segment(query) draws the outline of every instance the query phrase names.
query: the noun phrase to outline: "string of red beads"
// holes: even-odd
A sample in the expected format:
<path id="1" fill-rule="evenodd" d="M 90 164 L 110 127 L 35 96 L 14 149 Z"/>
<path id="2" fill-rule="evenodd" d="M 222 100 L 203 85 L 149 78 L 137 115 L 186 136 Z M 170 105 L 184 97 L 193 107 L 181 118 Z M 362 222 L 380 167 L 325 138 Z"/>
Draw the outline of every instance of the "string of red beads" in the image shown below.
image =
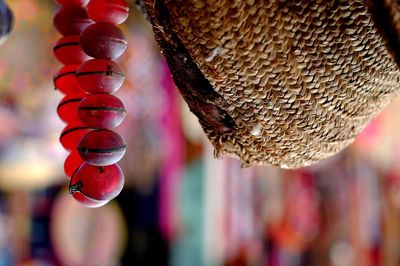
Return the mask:
<path id="1" fill-rule="evenodd" d="M 69 191 L 78 202 L 89 207 L 98 207 L 104 205 L 119 194 L 122 189 L 124 181 L 123 173 L 117 163 L 124 155 L 126 148 L 125 142 L 121 136 L 112 130 L 122 122 L 126 114 L 122 101 L 112 94 L 122 86 L 125 77 L 122 68 L 114 60 L 122 55 L 128 45 L 123 32 L 116 26 L 127 20 L 129 8 L 126 2 L 122 0 L 56 0 L 62 7 L 53 18 L 54 26 L 63 37 L 57 42 L 54 48 L 55 57 L 64 65 L 55 75 L 54 82 L 56 89 L 66 95 L 57 106 L 57 112 L 61 119 L 67 124 L 60 136 L 61 145 L 70 152 L 64 163 L 64 172 L 70 178 Z"/>

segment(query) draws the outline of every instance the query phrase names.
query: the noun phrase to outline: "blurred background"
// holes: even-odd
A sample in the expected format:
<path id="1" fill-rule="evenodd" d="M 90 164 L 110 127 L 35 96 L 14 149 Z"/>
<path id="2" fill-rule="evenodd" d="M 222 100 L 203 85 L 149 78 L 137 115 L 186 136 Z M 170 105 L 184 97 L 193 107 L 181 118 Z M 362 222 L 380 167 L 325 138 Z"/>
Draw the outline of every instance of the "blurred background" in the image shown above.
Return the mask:
<path id="1" fill-rule="evenodd" d="M 51 0 L 8 0 L 8 4 L 14 12 L 15 23 L 12 35 L 0 48 L 0 265 L 58 265 L 77 266 L 106 265 L 237 266 L 241 265 L 300 266 L 400 265 L 400 175 L 399 100 L 394 100 L 362 133 L 354 144 L 343 152 L 314 166 L 296 170 L 283 170 L 267 167 L 255 167 L 242 169 L 239 161 L 227 158 L 217 160 L 195 117 L 188 110 L 171 80 L 167 67 L 160 55 L 148 24 L 132 6 L 129 20 L 121 26 L 129 41 L 127 52 L 119 59 L 126 73 L 125 85 L 117 94 L 125 104 L 128 114 L 118 131 L 126 140 L 128 147 L 127 154 L 121 163 L 126 179 L 124 190 L 117 198 L 103 208 L 91 209 L 80 206 L 67 192 L 68 180 L 63 173 L 63 162 L 67 154 L 57 140 L 64 125 L 56 114 L 56 108 L 63 95 L 54 89 L 52 77 L 61 66 L 53 57 L 53 46 L 60 37 L 52 26 L 52 18 L 59 7 Z"/>

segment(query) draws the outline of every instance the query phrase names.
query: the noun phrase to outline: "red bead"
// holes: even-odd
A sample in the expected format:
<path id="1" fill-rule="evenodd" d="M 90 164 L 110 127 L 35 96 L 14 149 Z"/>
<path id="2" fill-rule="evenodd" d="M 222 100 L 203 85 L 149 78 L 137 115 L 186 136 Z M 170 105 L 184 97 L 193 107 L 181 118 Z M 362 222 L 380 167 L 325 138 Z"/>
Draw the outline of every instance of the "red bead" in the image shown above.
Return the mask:
<path id="1" fill-rule="evenodd" d="M 63 93 L 68 95 L 73 94 L 81 94 L 86 92 L 84 91 L 83 91 L 79 85 L 75 76 L 77 70 L 79 66 L 80 65 L 67 65 L 63 67 L 56 73 L 56 74 L 54 78 L 54 84 L 56 88 L 57 89 Z"/>
<path id="2" fill-rule="evenodd" d="M 85 163 L 73 174 L 70 180 L 69 191 L 74 197 L 78 201 L 88 207 L 97 207 L 103 205 L 117 196 L 122 190 L 124 183 L 124 176 L 122 170 L 116 163 L 108 166 L 95 166 Z"/>
<path id="3" fill-rule="evenodd" d="M 125 152 L 126 148 L 125 142 L 121 136 L 115 132 L 110 130 L 104 129 L 89 131 L 82 139 L 79 144 L 78 150 L 82 158 L 88 163 L 92 165 L 99 166 L 104 166 L 113 164 L 119 161 L 123 156 Z"/>
<path id="4" fill-rule="evenodd" d="M 88 197 L 81 192 L 79 191 L 77 191 L 73 193 L 73 196 L 75 200 L 84 206 L 90 208 L 95 208 L 103 206 L 109 202 L 108 200 L 95 200 L 89 197 Z"/>
<path id="5" fill-rule="evenodd" d="M 81 158 L 77 149 L 73 149 L 67 157 L 64 163 L 64 170 L 65 174 L 69 177 L 71 177 L 74 173 L 84 162 L 85 161 Z"/>
<path id="6" fill-rule="evenodd" d="M 112 59 L 117 58 L 122 55 L 125 50 L 127 46 L 127 41 L 124 34 L 119 28 L 110 24 L 102 23 L 94 23 L 86 28 L 81 35 L 80 43 L 82 48 L 84 52 L 90 56 L 95 58 L 99 58 Z"/>
<path id="7" fill-rule="evenodd" d="M 126 114 L 123 104 L 119 98 L 110 94 L 89 94 L 79 105 L 78 110 L 78 114 L 81 121 L 87 126 L 93 128 L 100 128 L 111 129 L 117 127 L 123 120 Z"/>
<path id="8" fill-rule="evenodd" d="M 53 50 L 55 56 L 61 63 L 65 65 L 76 64 L 80 64 L 90 59 L 90 57 L 82 50 L 79 42 L 81 37 L 78 35 L 71 35 L 69 36 L 65 36 L 60 39 L 56 44 Z"/>
<path id="9" fill-rule="evenodd" d="M 91 59 L 82 64 L 80 68 L 77 70 L 76 75 L 77 80 L 82 89 L 83 89 L 90 93 L 112 93 L 118 90 L 122 85 L 124 81 L 125 77 L 124 73 L 122 69 L 119 64 L 111 60 L 107 59 Z"/>
<path id="10" fill-rule="evenodd" d="M 53 23 L 58 32 L 65 36 L 72 35 L 78 35 L 89 25 L 94 22 L 88 18 L 87 13 L 85 8 L 77 6 L 63 6 L 56 14 L 53 19 Z"/>
<path id="11" fill-rule="evenodd" d="M 70 123 L 64 128 L 60 136 L 60 142 L 64 148 L 68 150 L 72 150 L 76 148 L 80 142 L 83 136 L 91 130 L 80 121 L 79 120 Z"/>
<path id="12" fill-rule="evenodd" d="M 87 14 L 93 21 L 98 22 L 102 22 L 111 24 L 116 25 L 123 23 L 127 19 L 129 12 L 129 7 L 127 3 L 123 0 L 91 0 L 87 7 L 88 9 Z"/>
<path id="13" fill-rule="evenodd" d="M 80 95 L 66 95 L 60 102 L 57 108 L 57 112 L 60 118 L 65 122 L 69 123 L 74 121 L 79 120 L 78 111 L 78 107 L 83 98 L 85 98 Z"/>
<path id="14" fill-rule="evenodd" d="M 89 0 L 56 0 L 56 3 L 57 1 L 60 5 L 67 6 L 85 6 L 87 4 Z"/>

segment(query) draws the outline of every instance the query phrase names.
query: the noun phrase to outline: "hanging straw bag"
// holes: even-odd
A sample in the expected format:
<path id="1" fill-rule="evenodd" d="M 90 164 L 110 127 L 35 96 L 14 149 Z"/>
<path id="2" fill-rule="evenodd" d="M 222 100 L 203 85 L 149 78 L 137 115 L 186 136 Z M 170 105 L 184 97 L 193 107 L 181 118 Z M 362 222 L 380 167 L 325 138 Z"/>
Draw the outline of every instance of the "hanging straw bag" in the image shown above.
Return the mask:
<path id="1" fill-rule="evenodd" d="M 305 166 L 337 153 L 353 142 L 354 138 L 367 124 L 397 94 L 400 79 L 399 62 L 400 8 L 396 1 L 362 0 L 292 0 L 143 0 L 142 4 L 152 25 L 158 43 L 169 65 L 176 84 L 193 113 L 197 116 L 206 134 L 214 146 L 217 156 L 225 154 L 236 154 L 243 162 L 244 166 L 266 164 L 288 168 Z"/>

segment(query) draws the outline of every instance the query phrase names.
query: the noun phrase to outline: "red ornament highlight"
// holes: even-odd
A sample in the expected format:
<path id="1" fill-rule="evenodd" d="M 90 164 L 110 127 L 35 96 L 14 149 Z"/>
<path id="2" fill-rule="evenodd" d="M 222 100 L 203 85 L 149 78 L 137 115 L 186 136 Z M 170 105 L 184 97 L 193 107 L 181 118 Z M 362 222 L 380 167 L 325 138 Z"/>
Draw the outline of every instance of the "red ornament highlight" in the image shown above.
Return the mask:
<path id="1" fill-rule="evenodd" d="M 63 6 L 56 14 L 53 19 L 53 24 L 59 33 L 65 36 L 72 35 L 78 35 L 89 25 L 94 22 L 87 16 L 86 9 L 82 7 L 78 6 Z"/>
<path id="2" fill-rule="evenodd" d="M 59 62 L 65 65 L 76 64 L 80 64 L 90 59 L 90 57 L 85 53 L 83 51 L 80 45 L 80 35 L 71 35 L 69 36 L 65 36 L 60 39 L 59 40 L 54 47 L 53 51 L 55 56 Z"/>
<path id="3" fill-rule="evenodd" d="M 63 130 L 60 136 L 60 142 L 62 145 L 66 150 L 71 150 L 76 149 L 76 148 L 84 135 L 89 132 L 90 129 L 86 126 L 80 121 L 79 120 L 71 123 L 66 126 Z"/>
<path id="4" fill-rule="evenodd" d="M 127 41 L 125 36 L 121 30 L 117 27 L 110 24 L 102 23 L 94 23 L 86 28 L 82 33 L 80 39 L 80 43 L 82 48 L 84 52 L 90 56 L 95 58 L 114 59 L 120 57 L 125 50 L 127 46 Z"/>
<path id="5" fill-rule="evenodd" d="M 78 107 L 78 115 L 80 120 L 87 126 L 93 128 L 98 128 L 111 129 L 116 127 L 121 124 L 126 115 L 126 111 L 123 104 L 119 98 L 115 96 L 108 94 L 90 94 L 84 99 L 80 103 Z"/>
<path id="6" fill-rule="evenodd" d="M 67 65 L 63 67 L 58 71 L 54 77 L 54 84 L 56 88 L 57 89 L 63 93 L 67 95 L 74 94 L 81 94 L 86 92 L 82 90 L 77 81 L 75 75 L 79 65 L 75 64 L 76 65 Z"/>
<path id="7" fill-rule="evenodd" d="M 74 95 L 66 95 L 60 102 L 57 108 L 57 113 L 62 120 L 67 123 L 70 123 L 74 121 L 79 120 L 79 117 L 77 109 L 81 101 L 83 100 L 84 96 L 80 95 L 76 95 L 72 94 Z"/>
<path id="8" fill-rule="evenodd" d="M 64 171 L 67 177 L 71 177 L 74 173 L 84 162 L 85 161 L 81 158 L 77 149 L 73 149 L 67 157 L 64 163 Z"/>
<path id="9" fill-rule="evenodd" d="M 94 166 L 87 163 L 84 163 L 73 175 L 70 180 L 69 191 L 77 201 L 89 207 L 98 207 L 103 205 L 118 195 L 122 190 L 124 183 L 124 176 L 122 170 L 116 163 L 108 166 Z"/>
<path id="10" fill-rule="evenodd" d="M 82 139 L 79 144 L 78 148 L 77 148 L 82 159 L 89 164 L 97 166 L 105 166 L 110 165 L 116 163 L 121 160 L 125 153 L 126 149 L 126 144 L 123 138 L 117 133 L 113 131 L 105 129 L 101 129 L 99 130 L 94 130 L 87 133 Z"/>
<path id="11" fill-rule="evenodd" d="M 127 19 L 129 12 L 129 6 L 125 1 L 121 0 L 92 0 L 88 5 L 88 11 L 87 11 L 89 18 L 96 22 L 101 23 L 101 22 L 116 25 L 123 23 Z"/>
<path id="12" fill-rule="evenodd" d="M 125 76 L 123 71 L 119 64 L 109 59 L 91 59 L 82 64 L 76 73 L 76 77 L 77 81 L 81 88 L 85 90 L 90 93 L 112 93 L 118 90 L 122 85 L 125 79 Z"/>

